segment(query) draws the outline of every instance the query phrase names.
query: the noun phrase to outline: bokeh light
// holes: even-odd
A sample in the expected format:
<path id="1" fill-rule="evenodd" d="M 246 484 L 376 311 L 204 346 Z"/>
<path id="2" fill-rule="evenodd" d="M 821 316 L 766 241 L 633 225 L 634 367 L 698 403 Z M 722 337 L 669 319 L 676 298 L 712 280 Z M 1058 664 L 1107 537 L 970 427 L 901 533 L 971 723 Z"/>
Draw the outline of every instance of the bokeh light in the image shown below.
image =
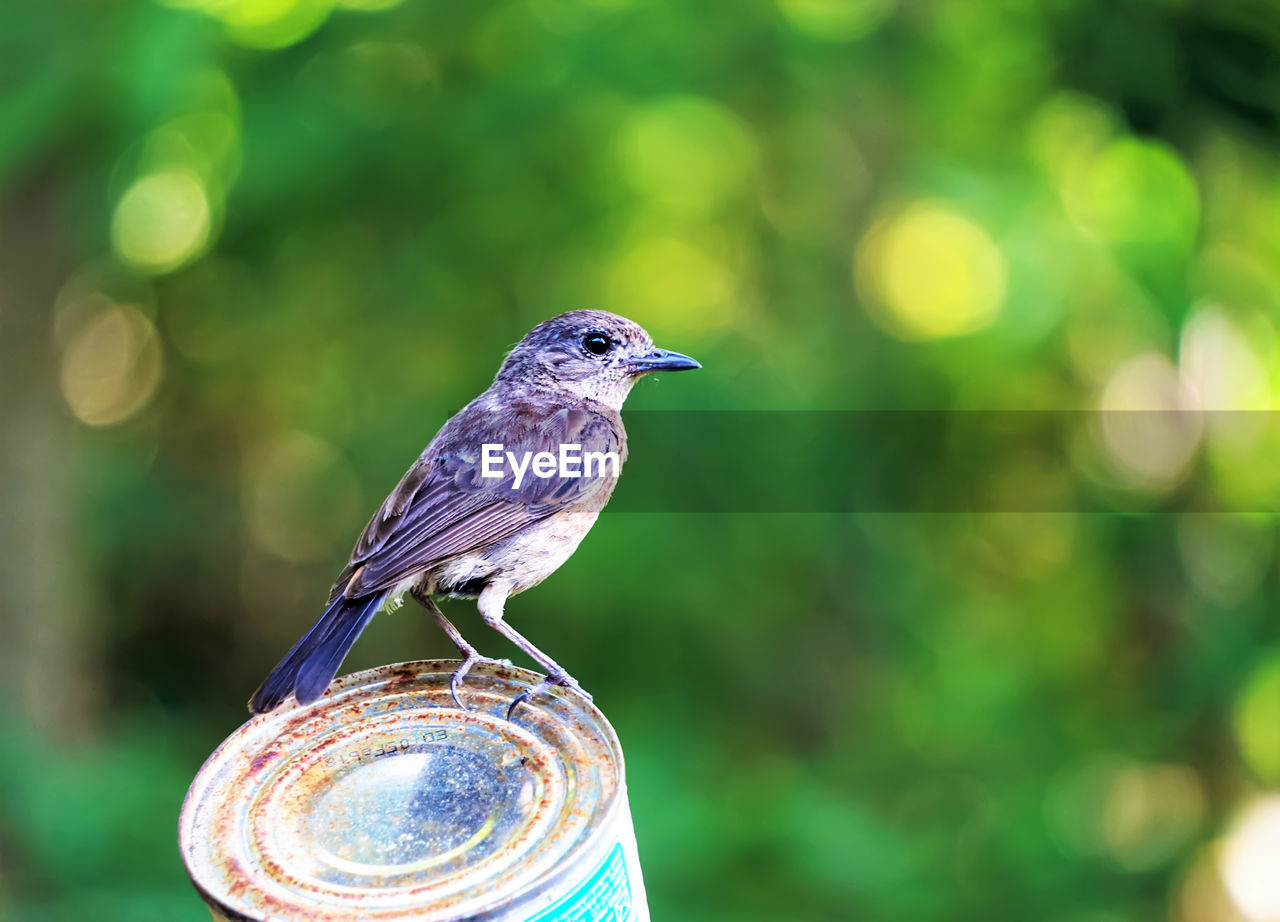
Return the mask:
<path id="1" fill-rule="evenodd" d="M 870 177 L 865 159 L 847 128 L 836 119 L 819 117 L 814 113 L 802 110 L 793 114 L 773 140 L 769 169 L 762 172 L 761 208 L 766 218 L 790 241 L 808 239 L 820 244 L 829 244 L 834 236 L 843 234 L 848 215 L 854 213 L 868 189 Z"/>
<path id="2" fill-rule="evenodd" d="M 1226 891 L 1220 874 L 1217 856 L 1219 844 L 1213 843 L 1199 849 L 1185 874 L 1171 903 L 1170 914 L 1174 922 L 1250 922 L 1239 912 Z"/>
<path id="3" fill-rule="evenodd" d="M 777 0 L 778 7 L 784 17 L 798 32 L 813 38 L 835 41 L 845 41 L 859 38 L 871 32 L 892 12 L 895 6 L 895 0 Z"/>
<path id="4" fill-rule="evenodd" d="M 1215 488 L 1224 507 L 1247 511 L 1271 508 L 1280 496 L 1280 466 L 1256 463 L 1258 457 L 1267 456 L 1280 448 L 1280 431 L 1271 412 L 1274 402 L 1271 366 L 1277 353 L 1275 332 L 1267 312 L 1252 308 L 1229 308 L 1226 304 L 1209 301 L 1197 304 L 1182 328 L 1179 349 L 1179 366 L 1183 377 L 1205 409 L 1206 454 Z M 1246 304 L 1266 302 L 1266 296 L 1247 281 L 1240 301 Z M 1245 274 L 1252 274 L 1249 264 L 1237 262 L 1236 286 Z M 1225 255 L 1219 253 L 1214 274 L 1220 279 Z M 1207 287 L 1226 289 L 1220 282 L 1210 282 Z"/>
<path id="5" fill-rule="evenodd" d="M 1257 798 L 1246 806 L 1227 834 L 1219 856 L 1220 872 L 1228 894 L 1241 913 L 1251 922 L 1280 922 L 1280 850 L 1280 794 Z"/>
<path id="6" fill-rule="evenodd" d="M 1272 402 L 1268 373 L 1252 338 L 1244 333 L 1225 312 L 1209 304 L 1196 309 L 1183 327 L 1178 363 L 1186 381 L 1194 389 L 1200 405 L 1206 410 L 1255 411 L 1271 409 Z"/>
<path id="7" fill-rule="evenodd" d="M 161 377 L 162 355 L 156 332 L 150 320 L 133 306 L 114 304 L 102 298 L 97 312 L 79 319 L 62 352 L 60 380 L 63 397 L 77 418 L 90 425 L 103 426 L 119 423 L 135 415 L 152 399 Z"/>
<path id="8" fill-rule="evenodd" d="M 1239 605 L 1257 590 L 1274 560 L 1275 542 L 1273 525 L 1265 516 L 1243 513 L 1226 514 L 1190 513 L 1180 517 L 1177 530 L 1178 546 L 1187 577 L 1194 588 L 1203 598 L 1226 606 Z"/>
<path id="9" fill-rule="evenodd" d="M 1233 724 L 1236 738 L 1245 762 L 1258 778 L 1265 783 L 1273 785 L 1280 784 L 1280 721 L 1280 654 L 1273 651 L 1259 663 L 1247 680 L 1235 706 Z"/>
<path id="10" fill-rule="evenodd" d="M 666 329 L 694 334 L 726 325 L 733 318 L 735 279 L 724 263 L 705 247 L 685 238 L 663 236 L 638 239 L 620 252 L 608 273 L 604 301 L 608 308 L 626 316 L 645 314 L 658 319 Z"/>
<path id="11" fill-rule="evenodd" d="M 1072 302 L 1065 332 L 1065 341 L 1074 374 L 1085 384 L 1100 391 L 1118 368 L 1137 354 L 1165 348 L 1175 334 L 1169 321 L 1147 295 L 1108 260 L 1090 260 L 1071 284 Z"/>
<path id="12" fill-rule="evenodd" d="M 304 39 L 322 25 L 334 8 L 336 0 L 159 0 L 165 5 L 199 10 L 224 22 L 228 37 L 244 46 L 266 50 L 286 47 Z M 368 4 L 355 0 L 344 5 L 362 9 L 380 9 L 394 4 L 368 0 Z"/>
<path id="13" fill-rule="evenodd" d="M 361 491 L 356 474 L 330 443 L 304 432 L 290 431 L 281 434 L 254 452 L 243 497 L 245 518 L 250 536 L 260 548 L 286 561 L 303 562 L 325 559 L 351 540 L 352 527 L 360 518 Z"/>
<path id="14" fill-rule="evenodd" d="M 169 272 L 179 267 L 201 252 L 209 238 L 211 227 L 210 205 L 200 177 L 191 172 L 174 170 L 155 173 L 143 177 L 128 188 L 116 206 L 112 223 L 112 244 L 121 258 L 140 270 L 153 273 Z"/>
<path id="15" fill-rule="evenodd" d="M 232 114 L 216 110 L 195 110 L 177 117 L 161 125 L 148 136 L 140 159 L 146 168 L 157 171 L 167 169 L 188 169 L 197 173 L 204 184 L 225 187 L 233 182 L 240 169 L 239 125 Z"/>
<path id="16" fill-rule="evenodd" d="M 1200 831 L 1208 811 L 1205 793 L 1196 773 L 1186 765 L 1145 763 L 1111 754 L 1101 754 L 1065 771 L 1050 790 L 1046 803 L 1047 816 L 1063 850 L 1072 855 L 1104 858 L 1125 872 L 1142 873 L 1172 862 Z"/>
<path id="17" fill-rule="evenodd" d="M 1129 872 L 1147 871 L 1170 861 L 1198 832 L 1205 814 L 1205 802 L 1199 780 L 1194 772 L 1186 766 L 1132 764 L 1119 769 L 1111 779 L 1102 807 L 1102 838 L 1107 853 L 1117 865 Z"/>
<path id="18" fill-rule="evenodd" d="M 1087 164 L 1113 136 L 1117 127 L 1117 117 L 1097 99 L 1074 92 L 1057 92 L 1038 107 L 1032 119 L 1026 138 L 1030 153 L 1056 183 L 1060 183 L 1075 170 Z"/>
<path id="19" fill-rule="evenodd" d="M 337 6 L 345 8 L 366 11 L 379 11 L 388 9 L 400 5 L 405 0 L 337 0 Z"/>
<path id="20" fill-rule="evenodd" d="M 1179 366 L 1184 379 L 1206 411 L 1207 438 L 1218 459 L 1226 460 L 1229 468 L 1239 467 L 1240 454 L 1246 459 L 1269 428 L 1270 417 L 1264 412 L 1271 409 L 1272 399 L 1269 375 L 1261 354 L 1274 346 L 1274 337 L 1264 320 L 1247 336 L 1224 310 L 1212 305 L 1201 305 L 1190 317 L 1183 328 L 1179 352 Z M 1251 472 L 1242 477 L 1233 470 L 1227 479 L 1238 484 L 1257 477 Z M 1238 459 L 1235 465 L 1228 460 L 1234 453 Z M 1255 467 L 1244 459 L 1245 467 Z"/>
<path id="21" fill-rule="evenodd" d="M 1106 383 L 1101 399 L 1101 428 L 1106 448 L 1119 473 L 1132 486 L 1155 490 L 1168 490 L 1184 477 L 1202 436 L 1203 422 L 1198 403 L 1171 361 L 1160 353 L 1148 352 L 1134 357 L 1117 369 Z"/>
<path id="22" fill-rule="evenodd" d="M 644 106 L 635 111 L 622 129 L 617 142 L 623 174 L 647 205 L 662 213 L 687 219 L 715 213 L 741 193 L 754 172 L 756 161 L 755 145 L 740 120 L 724 106 L 704 97 L 675 95 Z"/>
<path id="23" fill-rule="evenodd" d="M 1198 191 L 1194 180 L 1180 156 L 1165 144 L 1121 136 L 1107 144 L 1095 156 L 1078 160 L 1064 178 L 1061 192 L 1069 214 L 1083 232 L 1109 243 L 1167 245 L 1179 250 L 1189 249 L 1197 232 L 1199 213 Z"/>
<path id="24" fill-rule="evenodd" d="M 1000 249 L 982 227 L 943 204 L 921 201 L 878 221 L 859 244 L 855 258 L 855 275 L 860 295 L 872 316 L 886 331 L 906 340 L 920 340 L 954 336 L 976 331 L 994 321 L 1005 296 L 1008 267 Z"/>
<path id="25" fill-rule="evenodd" d="M 330 14 L 334 4 L 333 0 L 231 0 L 218 8 L 218 14 L 226 24 L 229 37 L 241 44 L 254 48 L 265 49 L 282 48 L 302 40 L 321 26 Z"/>

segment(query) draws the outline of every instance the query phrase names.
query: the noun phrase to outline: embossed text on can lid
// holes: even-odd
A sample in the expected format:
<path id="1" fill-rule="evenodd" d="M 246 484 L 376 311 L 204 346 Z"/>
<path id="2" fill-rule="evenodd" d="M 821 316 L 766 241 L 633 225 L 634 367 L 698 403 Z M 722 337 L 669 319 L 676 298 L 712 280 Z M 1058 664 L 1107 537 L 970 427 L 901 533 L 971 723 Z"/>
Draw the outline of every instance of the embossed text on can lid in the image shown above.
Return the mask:
<path id="1" fill-rule="evenodd" d="M 453 919 L 483 917 L 542 887 L 592 845 L 592 836 L 623 796 L 622 757 L 616 737 L 602 715 L 582 695 L 557 687 L 518 710 L 512 722 L 504 718 L 509 701 L 540 677 L 522 668 L 478 665 L 468 676 L 461 695 L 474 710 L 460 711 L 449 696 L 449 678 L 457 662 L 428 661 L 370 670 L 339 679 L 321 700 L 309 706 L 288 705 L 248 721 L 209 758 L 190 788 L 179 822 L 180 844 L 188 872 L 205 899 L 225 916 L 257 920 Z"/>

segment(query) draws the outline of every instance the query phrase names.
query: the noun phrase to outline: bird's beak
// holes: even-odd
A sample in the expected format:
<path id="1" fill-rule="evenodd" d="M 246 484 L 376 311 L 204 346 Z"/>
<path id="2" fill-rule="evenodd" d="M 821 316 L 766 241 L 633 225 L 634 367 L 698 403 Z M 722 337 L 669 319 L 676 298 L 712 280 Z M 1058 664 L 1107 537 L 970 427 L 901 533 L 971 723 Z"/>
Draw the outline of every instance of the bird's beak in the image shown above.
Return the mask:
<path id="1" fill-rule="evenodd" d="M 632 359 L 627 362 L 627 368 L 633 374 L 641 374 L 656 371 L 665 371 L 688 370 L 701 368 L 700 363 L 689 356 L 661 348 L 656 348 L 646 355 Z"/>

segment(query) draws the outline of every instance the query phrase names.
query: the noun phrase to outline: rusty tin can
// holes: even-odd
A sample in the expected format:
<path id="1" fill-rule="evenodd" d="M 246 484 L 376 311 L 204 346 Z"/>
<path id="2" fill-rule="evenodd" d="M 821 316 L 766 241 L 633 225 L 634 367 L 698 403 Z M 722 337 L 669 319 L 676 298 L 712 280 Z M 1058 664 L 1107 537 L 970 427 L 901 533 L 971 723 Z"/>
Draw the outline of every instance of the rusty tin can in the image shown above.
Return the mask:
<path id="1" fill-rule="evenodd" d="M 380 668 L 341 677 L 321 700 L 309 706 L 287 705 L 245 723 L 212 754 L 193 781 L 179 817 L 179 840 L 187 872 L 216 917 L 232 920 L 500 920 L 587 922 L 649 919 L 626 792 L 622 751 L 615 733 L 599 710 L 580 694 L 558 687 L 519 709 L 511 722 L 504 718 L 510 699 L 541 677 L 517 667 L 478 666 L 467 676 L 461 697 L 473 710 L 459 710 L 450 698 L 449 679 L 457 662 L 427 661 Z"/>

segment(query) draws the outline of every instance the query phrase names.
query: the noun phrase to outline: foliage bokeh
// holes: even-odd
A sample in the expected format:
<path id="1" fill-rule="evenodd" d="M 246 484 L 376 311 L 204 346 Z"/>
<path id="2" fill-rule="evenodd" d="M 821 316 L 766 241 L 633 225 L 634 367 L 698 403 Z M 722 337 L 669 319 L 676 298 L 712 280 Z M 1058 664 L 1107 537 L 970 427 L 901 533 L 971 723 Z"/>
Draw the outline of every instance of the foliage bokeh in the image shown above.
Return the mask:
<path id="1" fill-rule="evenodd" d="M 0 410 L 4 648 L 0 653 L 0 915 L 13 919 L 200 919 L 205 914 L 178 861 L 174 828 L 181 795 L 205 755 L 244 718 L 243 700 L 315 612 L 365 518 L 443 419 L 485 386 L 504 350 L 537 320 L 575 306 L 617 310 L 704 362 L 704 372 L 636 389 L 636 410 L 1269 410 L 1280 383 L 1280 13 L 1251 0 L 734 0 L 177 0 L 109 4 L 66 1 L 0 7 Z M 1034 497 L 1098 488 L 1119 499 L 1112 513 L 982 511 L 943 514 L 629 511 L 608 513 L 562 572 L 511 604 L 512 619 L 590 687 L 621 733 L 653 916 L 663 920 L 1012 918 L 1205 922 L 1280 919 L 1280 895 L 1265 857 L 1280 853 L 1280 635 L 1274 509 L 1279 488 L 1272 431 L 1204 421 L 1203 426 L 1091 432 L 982 460 L 987 483 Z M 452 652 L 411 606 L 372 624 L 345 668 Z M 685 459 L 746 480 L 730 447 Z M 468 635 L 483 630 L 466 605 L 454 606 Z M 671 493 L 698 504 L 694 476 Z"/>

